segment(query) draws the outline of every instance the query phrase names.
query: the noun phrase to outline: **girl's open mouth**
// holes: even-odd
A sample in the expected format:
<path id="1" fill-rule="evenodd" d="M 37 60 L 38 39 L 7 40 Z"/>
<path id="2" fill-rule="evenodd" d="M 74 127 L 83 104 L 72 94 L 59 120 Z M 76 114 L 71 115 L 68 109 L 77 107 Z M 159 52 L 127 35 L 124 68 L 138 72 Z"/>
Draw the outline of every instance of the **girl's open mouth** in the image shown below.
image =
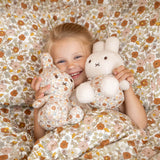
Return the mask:
<path id="1" fill-rule="evenodd" d="M 70 76 L 74 79 L 78 77 L 81 73 L 83 71 L 81 71 L 74 73 L 70 74 Z"/>

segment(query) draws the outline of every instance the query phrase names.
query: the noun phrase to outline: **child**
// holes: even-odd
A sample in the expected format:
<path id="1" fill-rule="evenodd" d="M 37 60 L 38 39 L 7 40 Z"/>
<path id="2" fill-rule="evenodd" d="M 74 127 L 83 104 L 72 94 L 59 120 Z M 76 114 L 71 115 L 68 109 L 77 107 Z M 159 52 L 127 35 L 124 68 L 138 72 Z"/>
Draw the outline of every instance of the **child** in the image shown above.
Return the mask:
<path id="1" fill-rule="evenodd" d="M 74 23 L 65 23 L 55 27 L 51 33 L 49 40 L 46 46 L 47 51 L 51 54 L 54 63 L 60 70 L 69 74 L 73 78 L 75 85 L 75 87 L 87 80 L 84 69 L 85 67 L 85 63 L 87 58 L 91 53 L 93 41 L 92 37 L 88 30 L 82 26 Z M 140 102 L 134 93 L 131 85 L 128 90 L 124 92 L 125 99 L 124 104 L 120 107 L 120 111 L 126 114 L 136 123 L 139 128 L 145 128 L 147 121 L 146 114 L 144 109 Z M 134 80 L 132 73 L 126 68 L 124 66 L 120 66 L 113 71 L 113 73 L 118 80 L 121 81 L 125 79 L 129 81 L 130 84 L 132 84 Z M 41 78 L 39 77 L 35 77 L 32 82 L 31 86 L 35 91 L 35 99 L 42 98 L 44 95 L 45 91 L 49 89 L 50 85 L 40 88 Z M 40 138 L 45 135 L 45 130 L 38 124 L 37 117 L 39 109 L 34 109 L 34 126 L 35 124 L 34 130 L 35 138 L 36 140 Z"/>

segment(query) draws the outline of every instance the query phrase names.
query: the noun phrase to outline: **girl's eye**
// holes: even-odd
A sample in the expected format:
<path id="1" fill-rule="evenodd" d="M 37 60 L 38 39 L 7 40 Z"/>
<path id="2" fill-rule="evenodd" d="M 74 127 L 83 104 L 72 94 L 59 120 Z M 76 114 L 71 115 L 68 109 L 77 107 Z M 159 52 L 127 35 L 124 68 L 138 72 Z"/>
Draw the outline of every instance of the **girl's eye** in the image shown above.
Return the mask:
<path id="1" fill-rule="evenodd" d="M 64 61 L 66 60 L 61 60 L 56 63 L 58 64 L 66 62 Z"/>
<path id="2" fill-rule="evenodd" d="M 75 59 L 78 59 L 82 57 L 83 56 L 75 56 Z"/>

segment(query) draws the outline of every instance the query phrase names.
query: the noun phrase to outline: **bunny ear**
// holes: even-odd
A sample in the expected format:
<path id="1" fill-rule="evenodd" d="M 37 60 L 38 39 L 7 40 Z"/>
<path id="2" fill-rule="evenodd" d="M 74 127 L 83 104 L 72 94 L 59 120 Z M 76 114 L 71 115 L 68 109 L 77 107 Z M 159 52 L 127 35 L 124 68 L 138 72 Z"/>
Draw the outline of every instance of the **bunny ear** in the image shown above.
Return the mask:
<path id="1" fill-rule="evenodd" d="M 95 43 L 94 42 L 93 49 L 93 53 L 100 52 L 104 50 L 104 42 L 103 41 L 99 41 Z"/>
<path id="2" fill-rule="evenodd" d="M 115 52 L 113 53 L 118 53 L 119 49 L 119 39 L 115 37 L 108 37 L 110 38 L 106 39 L 105 46 L 105 50 Z"/>
<path id="3" fill-rule="evenodd" d="M 43 67 L 48 67 L 53 65 L 53 60 L 50 54 L 48 53 L 43 53 L 40 58 L 41 59 L 41 63 Z"/>

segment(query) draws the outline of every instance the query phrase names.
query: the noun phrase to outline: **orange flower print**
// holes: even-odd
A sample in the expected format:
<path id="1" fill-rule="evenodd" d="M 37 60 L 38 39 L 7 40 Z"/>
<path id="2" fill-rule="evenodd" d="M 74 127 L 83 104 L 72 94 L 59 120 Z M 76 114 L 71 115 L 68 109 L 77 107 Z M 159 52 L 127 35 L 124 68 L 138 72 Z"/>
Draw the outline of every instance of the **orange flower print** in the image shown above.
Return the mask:
<path id="1" fill-rule="evenodd" d="M 4 114 L 5 112 L 5 114 L 9 112 L 9 110 L 5 108 L 1 108 L 3 109 L 0 109 Z"/>
<path id="2" fill-rule="evenodd" d="M 71 126 L 74 128 L 79 128 L 79 124 L 78 123 Z"/>
<path id="3" fill-rule="evenodd" d="M 8 155 L 1 155 L 0 158 L 2 160 L 7 160 L 8 159 Z"/>
<path id="4" fill-rule="evenodd" d="M 20 61 L 23 61 L 24 59 L 23 55 L 19 55 L 18 57 L 17 55 L 17 59 Z"/>
<path id="5" fill-rule="evenodd" d="M 119 17 L 120 13 L 121 12 L 115 12 L 115 15 L 114 15 L 116 18 Z"/>
<path id="6" fill-rule="evenodd" d="M 91 5 L 91 2 L 89 1 L 85 2 L 88 4 L 86 5 Z"/>
<path id="7" fill-rule="evenodd" d="M 14 90 L 10 92 L 11 96 L 15 96 L 13 97 L 17 96 L 18 93 L 17 90 Z"/>
<path id="8" fill-rule="evenodd" d="M 7 118 L 3 118 L 3 121 L 5 122 L 9 122 L 11 121 Z"/>
<path id="9" fill-rule="evenodd" d="M 57 20 L 57 16 L 54 15 L 53 18 L 55 22 Z"/>
<path id="10" fill-rule="evenodd" d="M 121 117 L 119 118 L 123 121 L 125 121 L 127 120 L 123 117 Z"/>
<path id="11" fill-rule="evenodd" d="M 131 154 L 128 152 L 123 152 L 123 157 L 124 159 L 128 159 L 131 158 Z"/>
<path id="12" fill-rule="evenodd" d="M 25 127 L 25 123 L 24 122 L 20 122 L 19 127 L 20 128 L 24 128 Z"/>
<path id="13" fill-rule="evenodd" d="M 103 130 L 104 128 L 104 124 L 103 123 L 99 123 L 98 125 L 97 123 L 97 129 L 99 130 Z"/>
<path id="14" fill-rule="evenodd" d="M 1 132 L 5 133 L 9 133 L 9 128 L 1 128 Z"/>
<path id="15" fill-rule="evenodd" d="M 24 9 L 28 8 L 27 7 L 27 4 L 23 3 L 21 3 L 21 7 Z"/>
<path id="16" fill-rule="evenodd" d="M 160 134 L 156 134 L 155 137 L 160 138 Z"/>
<path id="17" fill-rule="evenodd" d="M 31 113 L 32 112 L 28 109 L 27 109 L 23 112 L 27 115 L 30 115 Z"/>
<path id="18" fill-rule="evenodd" d="M 102 4 L 104 0 L 98 0 L 98 4 Z"/>
<path id="19" fill-rule="evenodd" d="M 106 140 L 104 140 L 99 144 L 103 147 L 108 144 L 110 143 L 108 139 Z"/>
<path id="20" fill-rule="evenodd" d="M 147 38 L 146 41 L 146 42 L 151 43 L 152 43 L 154 39 L 155 38 L 151 36 Z"/>
<path id="21" fill-rule="evenodd" d="M 148 84 L 147 79 L 145 79 L 141 81 L 141 85 L 143 86 L 147 86 Z"/>
<path id="22" fill-rule="evenodd" d="M 50 2 L 58 2 L 58 0 L 50 0 Z"/>
<path id="23" fill-rule="evenodd" d="M 110 160 L 112 159 L 108 156 L 106 156 L 105 155 L 104 160 Z"/>
<path id="24" fill-rule="evenodd" d="M 33 7 L 34 12 L 35 11 L 39 10 L 38 9 L 38 8 L 35 4 Z"/>
<path id="25" fill-rule="evenodd" d="M 27 78 L 27 83 L 31 84 L 32 80 L 32 78 Z"/>
<path id="26" fill-rule="evenodd" d="M 0 38 L 0 44 L 2 42 L 2 38 Z"/>
<path id="27" fill-rule="evenodd" d="M 14 81 L 20 80 L 19 79 L 17 75 L 14 75 L 10 78 Z"/>
<path id="28" fill-rule="evenodd" d="M 135 142 L 133 141 L 128 141 L 128 144 L 132 146 L 135 146 Z"/>
<path id="29" fill-rule="evenodd" d="M 70 20 L 73 24 L 75 22 L 75 18 L 74 17 L 70 17 Z"/>
<path id="30" fill-rule="evenodd" d="M 106 28 L 106 26 L 104 24 L 100 26 L 101 31 L 102 30 L 105 30 Z"/>
<path id="31" fill-rule="evenodd" d="M 160 98 L 155 98 L 154 100 L 154 104 L 160 104 Z"/>
<path id="32" fill-rule="evenodd" d="M 85 159 L 93 159 L 92 153 L 88 152 L 90 153 L 86 153 L 84 156 Z"/>
<path id="33" fill-rule="evenodd" d="M 141 14 L 144 12 L 145 8 L 145 6 L 140 6 L 138 9 L 138 13 Z"/>
<path id="34" fill-rule="evenodd" d="M 21 20 L 19 20 L 18 23 L 19 26 L 23 26 L 25 23 Z"/>
<path id="35" fill-rule="evenodd" d="M 85 24 L 86 29 L 87 28 L 89 28 L 89 23 L 87 21 Z"/>
<path id="36" fill-rule="evenodd" d="M 45 24 L 45 20 L 42 18 L 41 17 L 40 22 L 43 24 Z"/>
<path id="37" fill-rule="evenodd" d="M 13 50 L 13 52 L 17 53 L 19 50 L 19 48 L 18 47 L 14 47 Z"/>
<path id="38" fill-rule="evenodd" d="M 160 6 L 160 2 L 156 1 L 154 5 L 155 10 L 156 9 Z"/>
<path id="39" fill-rule="evenodd" d="M 63 131 L 63 127 L 58 127 L 57 129 L 57 133 L 61 133 L 59 132 Z"/>
<path id="40" fill-rule="evenodd" d="M 136 42 L 137 40 L 137 36 L 135 35 L 131 37 L 131 42 Z"/>
<path id="41" fill-rule="evenodd" d="M 26 37 L 25 37 L 22 33 L 19 37 L 20 40 L 24 41 Z"/>
<path id="42" fill-rule="evenodd" d="M 160 67 L 160 60 L 155 60 L 153 63 L 154 68 L 156 68 Z"/>
<path id="43" fill-rule="evenodd" d="M 1 50 L 0 52 L 0 57 L 1 59 L 4 55 L 4 54 Z"/>
<path id="44" fill-rule="evenodd" d="M 121 27 L 122 25 L 123 27 L 127 25 L 129 23 L 127 22 L 129 21 L 125 20 L 121 23 Z"/>
<path id="45" fill-rule="evenodd" d="M 60 145 L 61 149 L 62 147 L 63 149 L 68 147 L 68 143 L 64 140 L 63 140 Z"/>
<path id="46" fill-rule="evenodd" d="M 146 25 L 146 21 L 144 20 L 143 20 L 139 22 L 140 27 L 141 26 L 145 26 Z"/>
<path id="47" fill-rule="evenodd" d="M 156 22 L 157 21 L 156 18 L 152 19 L 150 22 L 150 26 L 153 26 Z"/>
<path id="48" fill-rule="evenodd" d="M 33 55 L 31 56 L 31 60 L 35 62 L 36 60 L 37 62 L 37 57 Z"/>
<path id="49" fill-rule="evenodd" d="M 24 135 L 22 137 L 21 135 L 21 139 L 24 141 L 27 141 L 27 137 Z"/>
<path id="50" fill-rule="evenodd" d="M 98 18 L 102 18 L 103 16 L 103 12 L 99 12 L 98 17 Z"/>
<path id="51" fill-rule="evenodd" d="M 137 67 L 137 71 L 138 73 L 142 73 L 144 70 L 144 68 L 142 67 Z"/>
<path id="52" fill-rule="evenodd" d="M 38 26 L 34 24 L 32 25 L 33 29 L 37 30 L 38 28 Z"/>
<path id="53" fill-rule="evenodd" d="M 138 52 L 132 52 L 132 57 L 135 58 L 138 56 Z"/>
<path id="54" fill-rule="evenodd" d="M 5 36 L 7 34 L 3 31 L 0 31 L 0 36 Z"/>

